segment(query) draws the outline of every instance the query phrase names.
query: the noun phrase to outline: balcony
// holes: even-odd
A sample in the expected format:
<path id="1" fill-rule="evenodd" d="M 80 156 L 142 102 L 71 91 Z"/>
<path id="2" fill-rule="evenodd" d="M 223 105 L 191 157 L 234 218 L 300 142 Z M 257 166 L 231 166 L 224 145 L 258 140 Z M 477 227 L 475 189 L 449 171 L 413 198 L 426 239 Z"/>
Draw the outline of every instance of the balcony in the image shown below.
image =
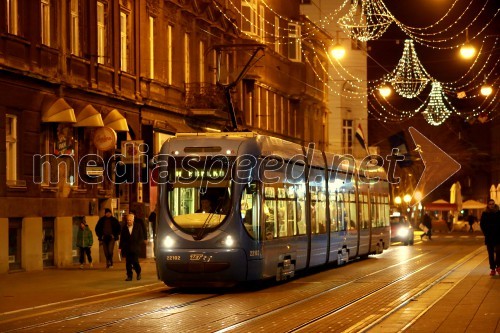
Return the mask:
<path id="1" fill-rule="evenodd" d="M 226 101 L 224 97 L 222 89 L 221 89 L 214 84 L 203 82 L 199 82 L 193 83 L 186 84 L 185 105 L 188 110 L 188 114 L 194 117 L 215 118 L 222 118 L 227 119 L 228 116 L 226 110 Z"/>

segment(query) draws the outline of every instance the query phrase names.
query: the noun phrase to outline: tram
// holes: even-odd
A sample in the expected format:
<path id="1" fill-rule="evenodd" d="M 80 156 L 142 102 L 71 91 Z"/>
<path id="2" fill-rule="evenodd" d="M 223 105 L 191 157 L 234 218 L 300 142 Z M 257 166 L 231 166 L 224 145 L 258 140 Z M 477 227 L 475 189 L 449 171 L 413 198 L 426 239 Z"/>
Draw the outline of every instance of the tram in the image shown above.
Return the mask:
<path id="1" fill-rule="evenodd" d="M 390 245 L 389 202 L 389 185 L 381 167 L 364 167 L 351 157 L 334 155 L 269 136 L 248 132 L 228 132 L 224 133 L 180 133 L 165 142 L 157 159 L 159 197 L 156 244 L 156 263 L 159 278 L 168 286 L 229 286 L 239 283 L 269 279 L 284 280 L 293 276 L 298 271 L 331 263 L 342 265 L 353 259 L 381 252 Z"/>

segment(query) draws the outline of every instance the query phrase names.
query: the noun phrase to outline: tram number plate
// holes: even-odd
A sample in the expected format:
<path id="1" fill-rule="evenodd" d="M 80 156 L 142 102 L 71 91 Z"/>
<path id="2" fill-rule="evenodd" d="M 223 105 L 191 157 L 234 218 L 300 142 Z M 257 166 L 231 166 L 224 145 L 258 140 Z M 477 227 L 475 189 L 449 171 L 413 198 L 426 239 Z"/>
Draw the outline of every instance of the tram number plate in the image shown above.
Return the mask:
<path id="1" fill-rule="evenodd" d="M 177 255 L 167 255 L 166 258 L 167 261 L 180 261 L 181 259 L 181 257 Z"/>
<path id="2" fill-rule="evenodd" d="M 194 254 L 190 254 L 189 260 L 192 261 L 197 261 L 210 262 L 212 258 L 212 256 L 208 256 L 203 254 L 195 253 Z"/>
<path id="3" fill-rule="evenodd" d="M 250 255 L 251 257 L 258 256 L 256 257 L 260 256 L 260 250 L 250 250 Z"/>

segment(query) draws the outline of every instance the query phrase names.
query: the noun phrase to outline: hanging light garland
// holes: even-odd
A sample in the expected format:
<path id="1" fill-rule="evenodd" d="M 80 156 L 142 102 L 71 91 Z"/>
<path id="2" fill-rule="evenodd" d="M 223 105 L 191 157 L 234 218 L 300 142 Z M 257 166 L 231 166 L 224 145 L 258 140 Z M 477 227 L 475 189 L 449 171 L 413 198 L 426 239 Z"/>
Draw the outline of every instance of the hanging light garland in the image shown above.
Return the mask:
<path id="1" fill-rule="evenodd" d="M 348 13 L 339 19 L 338 23 L 346 34 L 352 39 L 356 39 L 364 42 L 370 40 L 378 39 L 387 29 L 394 20 L 392 15 L 381 0 L 353 0 Z"/>
<path id="2" fill-rule="evenodd" d="M 405 40 L 403 54 L 396 67 L 388 76 L 387 79 L 392 85 L 398 94 L 406 98 L 414 98 L 420 94 L 427 84 L 429 80 L 429 76 L 419 60 L 414 47 L 413 41 L 409 39 Z"/>
<path id="3" fill-rule="evenodd" d="M 437 126 L 441 125 L 451 114 L 454 109 L 451 105 L 443 91 L 442 87 L 440 82 L 434 81 L 432 83 L 432 89 L 430 93 L 429 102 L 427 106 L 423 112 L 423 114 L 428 123 L 432 125 Z M 451 110 L 447 107 L 450 106 Z"/>

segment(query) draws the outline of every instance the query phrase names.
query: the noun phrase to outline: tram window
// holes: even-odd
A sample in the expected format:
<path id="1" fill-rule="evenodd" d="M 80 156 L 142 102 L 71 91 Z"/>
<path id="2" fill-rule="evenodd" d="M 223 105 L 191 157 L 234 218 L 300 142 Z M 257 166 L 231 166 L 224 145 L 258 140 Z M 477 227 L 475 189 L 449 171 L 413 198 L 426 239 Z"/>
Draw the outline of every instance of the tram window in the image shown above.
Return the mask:
<path id="1" fill-rule="evenodd" d="M 355 197 L 354 193 L 349 193 L 344 196 L 346 200 L 345 204 L 347 213 L 345 217 L 345 221 L 348 230 L 353 230 L 357 229 L 357 225 L 356 222 L 357 218 L 356 213 L 356 204 Z"/>
<path id="2" fill-rule="evenodd" d="M 255 239 L 259 239 L 259 222 L 260 220 L 259 215 L 259 211 L 257 203 L 257 193 L 250 188 L 248 185 L 243 192 L 240 202 L 241 212 L 242 219 L 245 227 L 250 236 Z"/>
<path id="3" fill-rule="evenodd" d="M 306 212 L 305 207 L 306 202 L 305 201 L 305 193 L 304 186 L 302 185 L 295 185 L 297 200 L 297 224 L 298 228 L 296 233 L 297 235 L 297 233 L 302 235 L 306 233 L 306 220 L 305 216 Z"/>
<path id="4" fill-rule="evenodd" d="M 277 212 L 275 194 L 276 192 L 274 187 L 270 187 L 266 186 L 264 190 L 264 195 L 265 193 L 263 208 L 266 236 L 265 234 L 266 239 L 272 239 L 275 235 L 275 230 L 277 230 L 276 222 L 277 220 Z"/>
<path id="5" fill-rule="evenodd" d="M 337 200 L 336 202 L 337 206 L 338 230 L 341 231 L 346 231 L 347 229 L 347 223 L 349 219 L 348 211 L 346 201 L 346 195 L 341 193 L 340 192 L 337 196 Z"/>

